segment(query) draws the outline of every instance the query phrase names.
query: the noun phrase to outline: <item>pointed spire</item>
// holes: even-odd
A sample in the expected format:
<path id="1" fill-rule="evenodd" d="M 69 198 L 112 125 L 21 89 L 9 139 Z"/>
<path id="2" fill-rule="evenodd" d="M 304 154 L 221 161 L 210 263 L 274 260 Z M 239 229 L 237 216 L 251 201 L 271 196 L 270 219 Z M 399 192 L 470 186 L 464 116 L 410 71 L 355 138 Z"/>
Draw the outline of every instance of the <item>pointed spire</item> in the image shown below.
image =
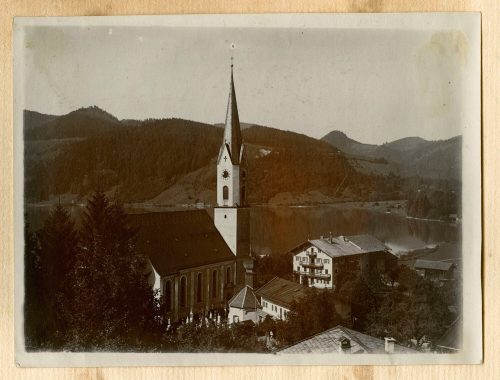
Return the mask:
<path id="1" fill-rule="evenodd" d="M 242 142 L 238 111 L 234 84 L 233 71 L 233 57 L 231 57 L 231 71 L 230 90 L 227 109 L 225 127 L 224 132 L 223 143 L 229 147 L 229 151 L 231 158 L 233 164 L 238 164 L 240 159 L 240 154 Z"/>

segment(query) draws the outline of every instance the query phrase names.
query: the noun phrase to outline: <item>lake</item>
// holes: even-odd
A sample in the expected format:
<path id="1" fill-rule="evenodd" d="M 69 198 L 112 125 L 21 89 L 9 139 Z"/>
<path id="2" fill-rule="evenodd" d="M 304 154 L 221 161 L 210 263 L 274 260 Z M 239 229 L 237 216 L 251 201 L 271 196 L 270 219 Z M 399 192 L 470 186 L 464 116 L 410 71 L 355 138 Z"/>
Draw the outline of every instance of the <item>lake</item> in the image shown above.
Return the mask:
<path id="1" fill-rule="evenodd" d="M 386 244 L 395 253 L 401 253 L 437 244 L 446 248 L 445 257 L 440 257 L 439 252 L 436 259 L 460 258 L 461 236 L 461 225 L 425 220 L 409 219 L 397 214 L 374 211 L 367 208 L 348 208 L 331 205 L 303 206 L 298 207 L 290 206 L 255 206 L 251 208 L 251 247 L 253 252 L 260 255 L 286 252 L 308 239 L 317 238 L 331 234 L 335 236 L 342 235 L 370 234 Z M 34 231 L 40 229 L 52 208 L 44 207 L 27 206 L 26 210 L 27 220 Z M 84 208 L 77 206 L 68 206 L 67 209 L 78 225 Z M 132 212 L 145 211 L 167 211 L 169 210 L 155 207 L 141 208 L 135 207 L 128 209 Z M 208 209 L 209 214 L 213 217 L 213 209 Z"/>

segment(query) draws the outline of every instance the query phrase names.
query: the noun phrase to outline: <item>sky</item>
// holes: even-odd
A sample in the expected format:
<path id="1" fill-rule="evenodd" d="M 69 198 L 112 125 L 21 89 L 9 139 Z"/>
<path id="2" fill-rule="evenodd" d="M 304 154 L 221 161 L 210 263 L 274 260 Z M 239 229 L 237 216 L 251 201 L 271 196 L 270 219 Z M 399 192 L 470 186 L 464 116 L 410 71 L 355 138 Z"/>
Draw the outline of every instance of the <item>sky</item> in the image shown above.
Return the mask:
<path id="1" fill-rule="evenodd" d="M 431 140 L 445 139 L 461 134 L 464 127 L 473 122 L 466 111 L 468 82 L 475 73 L 468 38 L 461 30 L 417 29 L 248 28 L 215 28 L 144 26 L 26 26 L 21 52 L 24 69 L 24 108 L 48 114 L 61 115 L 82 107 L 96 105 L 121 119 L 167 118 L 175 117 L 210 123 L 221 123 L 225 119 L 230 77 L 230 57 L 234 56 L 234 76 L 240 121 L 303 133 L 319 139 L 332 130 L 340 130 L 358 141 L 378 144 L 410 136 L 418 136 Z"/>

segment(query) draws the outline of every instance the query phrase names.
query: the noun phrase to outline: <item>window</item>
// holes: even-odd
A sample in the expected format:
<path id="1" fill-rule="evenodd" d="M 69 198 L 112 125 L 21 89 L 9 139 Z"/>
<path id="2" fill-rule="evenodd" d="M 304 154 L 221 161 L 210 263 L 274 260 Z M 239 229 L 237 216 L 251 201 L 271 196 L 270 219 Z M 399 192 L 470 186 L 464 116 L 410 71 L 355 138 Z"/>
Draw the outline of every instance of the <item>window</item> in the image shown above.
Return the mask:
<path id="1" fill-rule="evenodd" d="M 180 290 L 180 305 L 181 307 L 185 307 L 187 302 L 186 298 L 187 294 L 187 284 L 186 277 L 183 276 L 181 279 Z"/>
<path id="2" fill-rule="evenodd" d="M 234 317 L 233 315 L 233 323 L 238 323 L 239 321 L 239 316 L 235 315 Z"/>
<path id="3" fill-rule="evenodd" d="M 296 258 L 296 261 L 300 261 L 300 257 L 296 256 L 295 260 Z"/>
<path id="4" fill-rule="evenodd" d="M 322 261 L 326 264 L 327 264 L 331 261 L 329 259 L 325 259 Z"/>
<path id="5" fill-rule="evenodd" d="M 229 196 L 229 191 L 228 186 L 223 186 L 223 200 L 228 200 Z"/>
<path id="6" fill-rule="evenodd" d="M 328 274 L 328 269 L 325 269 L 325 274 Z"/>
<path id="7" fill-rule="evenodd" d="M 166 311 L 171 311 L 172 309 L 172 290 L 171 281 L 169 280 L 167 281 L 166 281 L 164 294 L 165 300 Z"/>
<path id="8" fill-rule="evenodd" d="M 226 284 L 229 284 L 231 281 L 231 269 L 232 268 L 228 267 L 226 269 Z"/>
<path id="9" fill-rule="evenodd" d="M 212 273 L 212 298 L 216 298 L 217 294 L 217 272 L 215 269 Z"/>
<path id="10" fill-rule="evenodd" d="M 297 266 L 297 271 L 300 271 L 300 266 Z"/>

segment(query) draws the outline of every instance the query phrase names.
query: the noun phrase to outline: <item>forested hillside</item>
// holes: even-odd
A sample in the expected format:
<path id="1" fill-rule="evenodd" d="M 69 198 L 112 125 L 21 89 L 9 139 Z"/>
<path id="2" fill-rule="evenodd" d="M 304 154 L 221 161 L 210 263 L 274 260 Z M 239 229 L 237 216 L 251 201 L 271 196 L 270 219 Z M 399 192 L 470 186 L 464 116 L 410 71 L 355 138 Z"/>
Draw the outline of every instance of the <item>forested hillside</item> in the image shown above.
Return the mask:
<path id="1" fill-rule="evenodd" d="M 62 116 L 51 116 L 25 111 L 25 161 L 26 197 L 29 202 L 39 202 L 70 194 L 74 199 L 83 198 L 97 188 L 112 193 L 123 202 L 140 202 L 157 200 L 164 204 L 176 203 L 181 193 L 189 192 L 189 202 L 194 203 L 201 201 L 213 204 L 215 200 L 215 161 L 221 141 L 223 129 L 211 125 L 178 119 L 148 120 L 140 122 L 120 121 L 108 113 L 95 107 L 78 110 Z M 337 150 L 327 143 L 300 134 L 258 126 L 249 126 L 243 130 L 243 138 L 247 147 L 249 170 L 249 202 L 263 203 L 280 193 L 302 194 L 317 191 L 326 196 L 339 198 L 354 197 L 368 198 L 374 192 L 378 178 L 357 172 Z"/>
<path id="2" fill-rule="evenodd" d="M 429 179 L 444 179 L 456 181 L 461 181 L 461 160 L 462 136 L 457 136 L 446 140 L 430 141 L 417 137 L 410 137 L 404 138 L 380 145 L 367 144 L 361 143 L 350 138 L 344 133 L 340 131 L 332 131 L 321 139 L 339 149 L 350 157 L 354 165 L 371 173 L 380 173 L 387 174 L 391 172 L 402 177 L 410 177 L 417 176 Z"/>

